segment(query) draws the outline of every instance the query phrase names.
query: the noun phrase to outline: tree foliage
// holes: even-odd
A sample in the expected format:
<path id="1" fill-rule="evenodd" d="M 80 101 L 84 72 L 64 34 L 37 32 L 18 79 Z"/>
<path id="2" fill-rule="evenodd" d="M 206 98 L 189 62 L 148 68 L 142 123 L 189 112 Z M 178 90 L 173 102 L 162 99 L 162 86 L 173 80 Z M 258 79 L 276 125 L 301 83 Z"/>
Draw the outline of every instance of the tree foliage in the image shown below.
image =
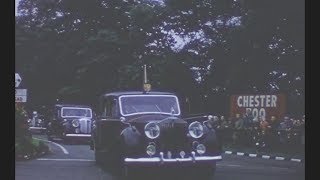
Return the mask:
<path id="1" fill-rule="evenodd" d="M 69 0 L 21 0 L 18 9 L 20 15 L 16 17 L 16 70 L 22 74 L 30 92 L 30 103 L 33 105 L 54 103 L 57 99 L 71 102 L 91 104 L 95 103 L 97 97 L 103 93 L 116 90 L 132 90 L 141 89 L 142 83 L 142 64 L 148 64 L 149 77 L 154 89 L 173 91 L 184 97 L 192 98 L 195 107 L 204 102 L 210 102 L 210 107 L 206 111 L 218 111 L 218 113 L 226 113 L 226 107 L 229 102 L 228 95 L 235 93 L 269 93 L 278 92 L 288 94 L 290 100 L 302 105 L 294 110 L 304 107 L 304 2 L 300 0 L 267 1 L 241 0 L 89 0 L 76 2 Z"/>

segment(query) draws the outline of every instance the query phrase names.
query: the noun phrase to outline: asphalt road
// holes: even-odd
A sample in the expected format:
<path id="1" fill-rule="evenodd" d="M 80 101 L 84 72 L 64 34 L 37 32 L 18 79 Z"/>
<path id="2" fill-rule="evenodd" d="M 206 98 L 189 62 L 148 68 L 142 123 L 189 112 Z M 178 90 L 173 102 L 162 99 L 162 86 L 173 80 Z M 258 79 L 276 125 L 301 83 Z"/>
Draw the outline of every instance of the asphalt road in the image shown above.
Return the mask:
<path id="1" fill-rule="evenodd" d="M 16 162 L 15 177 L 16 180 L 118 180 L 119 178 L 113 175 L 107 170 L 101 168 L 95 164 L 93 151 L 90 150 L 88 145 L 84 143 L 68 144 L 59 143 L 60 142 L 56 141 L 57 144 L 52 143 L 48 143 L 52 153 L 49 154 L 37 159 L 33 160 Z M 305 180 L 305 167 L 304 163 L 288 161 L 282 161 L 231 155 L 223 155 L 223 160 L 217 163 L 217 168 L 215 178 L 215 180 L 258 180 Z M 173 179 L 182 179 L 176 176 L 176 172 L 162 177 L 158 175 L 152 179 Z M 35 137 L 46 140 L 46 137 L 40 135 Z"/>

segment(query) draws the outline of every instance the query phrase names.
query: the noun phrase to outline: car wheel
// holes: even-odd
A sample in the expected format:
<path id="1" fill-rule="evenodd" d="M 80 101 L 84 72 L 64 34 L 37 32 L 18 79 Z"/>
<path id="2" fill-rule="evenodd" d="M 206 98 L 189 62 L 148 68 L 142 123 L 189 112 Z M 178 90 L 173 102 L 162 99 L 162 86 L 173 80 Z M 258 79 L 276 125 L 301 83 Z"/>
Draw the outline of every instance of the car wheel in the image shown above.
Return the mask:
<path id="1" fill-rule="evenodd" d="M 97 165 L 101 165 L 102 164 L 101 159 L 100 153 L 97 151 L 95 147 L 94 148 L 95 162 Z"/>
<path id="2" fill-rule="evenodd" d="M 89 148 L 90 150 L 94 150 L 94 147 L 93 140 L 89 140 Z"/>
<path id="3" fill-rule="evenodd" d="M 60 137 L 62 140 L 63 144 L 72 145 L 74 141 L 73 137 L 69 137 L 65 135 L 67 134 L 64 132 L 60 135 Z"/>
<path id="4" fill-rule="evenodd" d="M 105 165 L 104 156 L 103 152 L 101 152 L 101 151 L 97 149 L 96 145 L 93 141 L 93 148 L 94 152 L 95 160 L 96 165 L 103 166 Z"/>
<path id="5" fill-rule="evenodd" d="M 67 138 L 64 134 L 61 138 L 63 144 L 70 144 L 70 140 L 71 139 Z"/>

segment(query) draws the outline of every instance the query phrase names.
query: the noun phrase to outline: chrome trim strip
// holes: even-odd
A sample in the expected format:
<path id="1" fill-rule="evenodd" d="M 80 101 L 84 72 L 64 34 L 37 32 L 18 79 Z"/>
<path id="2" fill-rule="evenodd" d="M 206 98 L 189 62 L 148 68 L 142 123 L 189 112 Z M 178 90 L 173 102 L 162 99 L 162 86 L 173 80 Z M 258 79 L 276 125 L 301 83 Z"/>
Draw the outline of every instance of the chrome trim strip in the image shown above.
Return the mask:
<path id="1" fill-rule="evenodd" d="M 91 137 L 91 134 L 66 134 L 67 137 Z"/>
<path id="2" fill-rule="evenodd" d="M 189 157 L 188 158 L 184 158 L 166 159 L 162 159 L 158 157 L 154 157 L 152 158 L 125 158 L 124 162 L 125 161 L 127 163 L 134 163 L 151 162 L 193 162 L 193 158 Z M 198 156 L 200 157 L 195 157 L 195 162 L 200 161 L 207 161 L 218 160 L 222 160 L 222 156 Z"/>
<path id="3" fill-rule="evenodd" d="M 30 131 L 32 129 L 39 129 L 44 130 L 48 128 L 40 127 L 29 127 Z"/>

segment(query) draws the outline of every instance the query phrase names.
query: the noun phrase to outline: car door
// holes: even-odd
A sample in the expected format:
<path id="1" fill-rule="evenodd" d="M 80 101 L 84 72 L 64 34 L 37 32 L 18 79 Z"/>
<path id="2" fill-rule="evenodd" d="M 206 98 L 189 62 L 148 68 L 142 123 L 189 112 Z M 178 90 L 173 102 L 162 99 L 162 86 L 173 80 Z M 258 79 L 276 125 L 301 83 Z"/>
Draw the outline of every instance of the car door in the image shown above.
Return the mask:
<path id="1" fill-rule="evenodd" d="M 51 123 L 53 132 L 56 135 L 60 135 L 62 133 L 61 120 L 61 108 L 57 107 L 55 107 L 53 112 L 52 119 Z"/>
<path id="2" fill-rule="evenodd" d="M 108 151 L 117 144 L 118 139 L 119 141 L 121 123 L 118 117 L 119 107 L 117 98 L 113 97 L 113 98 L 110 97 L 105 100 L 102 105 L 102 115 L 97 122 L 97 135 L 98 143 L 102 149 Z"/>

